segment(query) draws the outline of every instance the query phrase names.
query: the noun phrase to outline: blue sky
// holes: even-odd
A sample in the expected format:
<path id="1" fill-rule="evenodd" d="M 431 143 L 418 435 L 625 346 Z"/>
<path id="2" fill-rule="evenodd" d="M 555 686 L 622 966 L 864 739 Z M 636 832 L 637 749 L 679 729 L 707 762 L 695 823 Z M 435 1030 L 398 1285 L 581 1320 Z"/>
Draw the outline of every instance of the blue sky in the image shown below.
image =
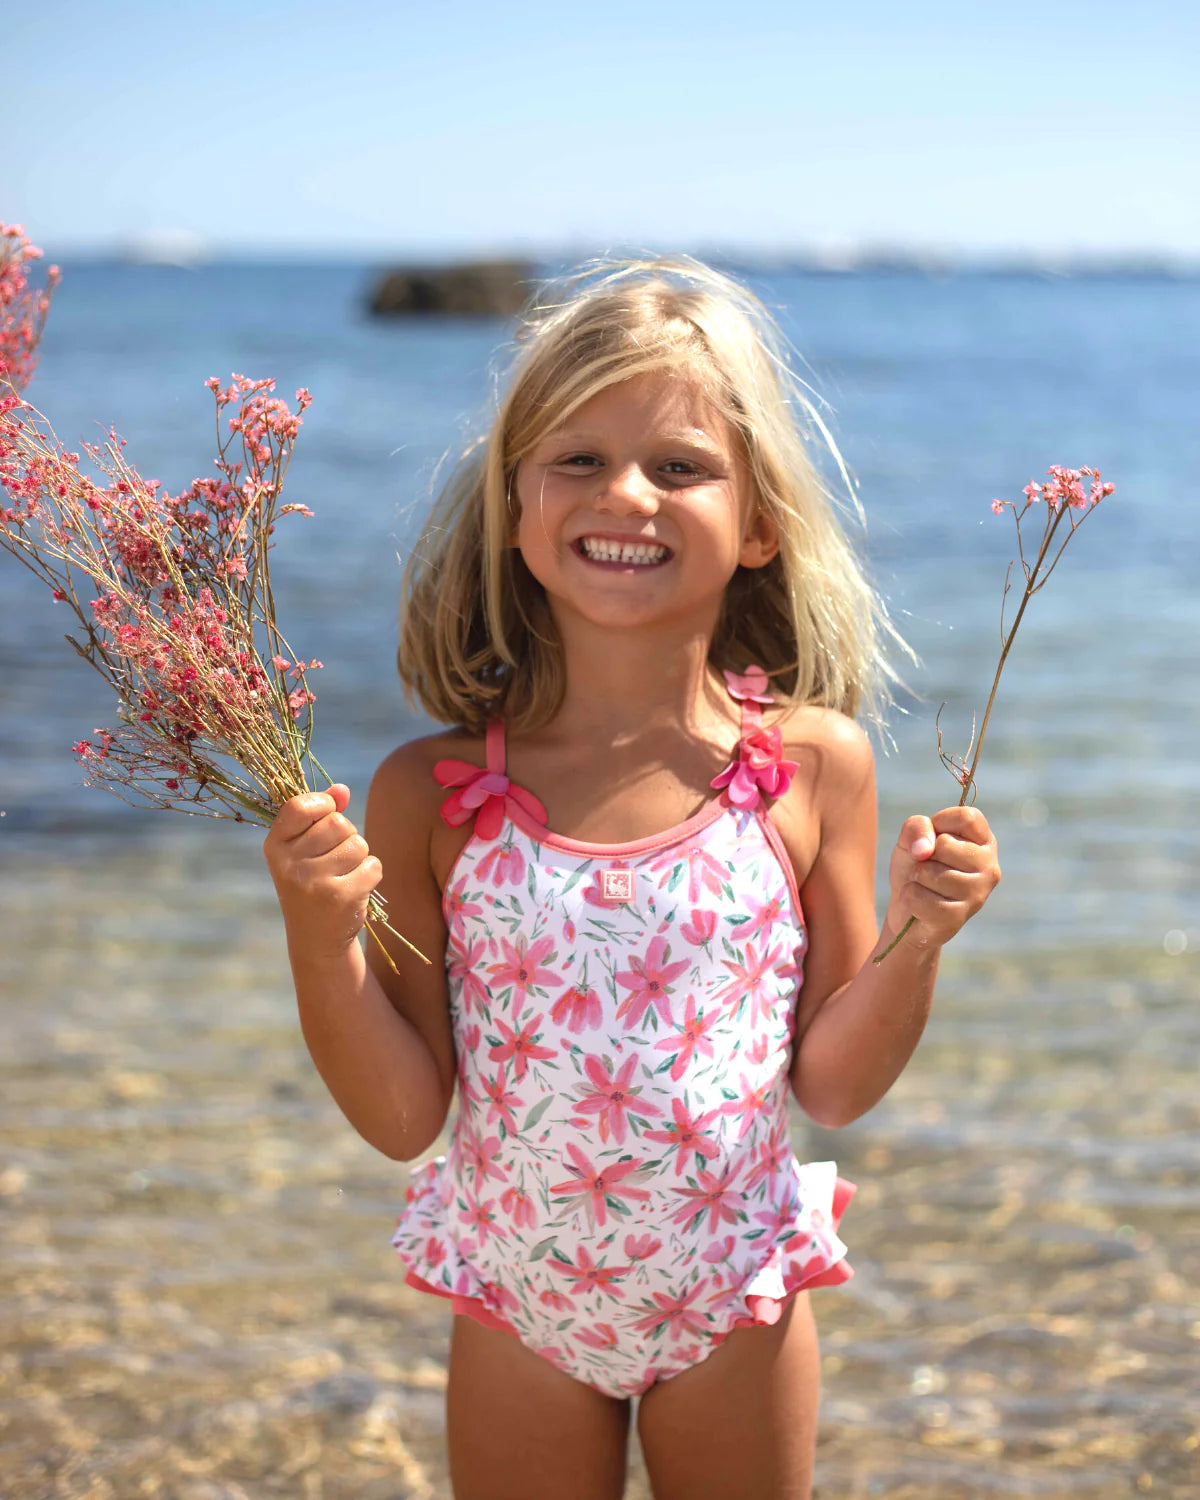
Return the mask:
<path id="1" fill-rule="evenodd" d="M 806 246 L 899 245 L 968 251 L 1150 251 L 1200 258 L 1200 194 L 1198 190 L 1200 7 L 1178 0 L 1135 9 L 1127 0 L 1010 0 L 1004 6 L 855 0 L 834 4 L 626 0 L 590 4 L 404 3 L 203 0 L 46 0 L 9 10 L 3 26 L 7 149 L 0 170 L 0 217 L 21 223 L 50 250 L 107 246 L 152 230 L 190 230 L 223 251 L 386 254 L 588 250 L 619 245 L 782 252 Z"/>

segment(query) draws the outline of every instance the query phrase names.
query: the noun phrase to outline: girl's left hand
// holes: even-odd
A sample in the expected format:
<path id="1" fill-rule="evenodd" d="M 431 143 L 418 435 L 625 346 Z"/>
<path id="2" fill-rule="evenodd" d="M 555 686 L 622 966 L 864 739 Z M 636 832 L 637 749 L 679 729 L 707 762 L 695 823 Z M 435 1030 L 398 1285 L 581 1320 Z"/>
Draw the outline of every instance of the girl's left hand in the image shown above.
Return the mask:
<path id="1" fill-rule="evenodd" d="M 906 940 L 924 947 L 944 944 L 981 908 L 1001 878 L 996 842 L 985 817 L 976 807 L 956 806 L 937 812 L 932 818 L 917 815 L 906 819 L 890 860 L 889 874 L 891 889 L 886 924 L 894 936 L 912 916 L 917 920 Z"/>

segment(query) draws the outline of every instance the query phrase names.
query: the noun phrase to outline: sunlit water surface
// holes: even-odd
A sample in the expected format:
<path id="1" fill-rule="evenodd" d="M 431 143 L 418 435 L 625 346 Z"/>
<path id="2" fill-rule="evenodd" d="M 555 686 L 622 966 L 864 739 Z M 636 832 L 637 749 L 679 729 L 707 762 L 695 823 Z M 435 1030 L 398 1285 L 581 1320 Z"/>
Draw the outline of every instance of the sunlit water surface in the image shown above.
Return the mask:
<path id="1" fill-rule="evenodd" d="M 1189 493 L 1196 470 L 1200 289 L 1195 281 L 882 276 L 760 280 L 836 409 L 838 439 L 861 484 L 872 563 L 899 625 L 921 655 L 879 772 L 885 844 L 907 812 L 955 800 L 935 757 L 934 713 L 959 749 L 991 683 L 1010 531 L 987 508 L 1055 461 L 1099 464 L 1118 484 L 1023 625 L 980 769 L 981 799 L 1000 837 L 1006 879 L 988 910 L 947 952 L 933 1021 L 915 1061 L 881 1106 L 836 1135 L 796 1123 L 798 1151 L 833 1156 L 861 1188 L 843 1227 L 858 1275 L 843 1289 L 815 1294 L 825 1357 L 817 1494 L 841 1497 L 1200 1496 L 1200 1096 L 1197 1092 L 1200 793 L 1200 519 Z M 329 1103 L 301 1045 L 270 887 L 253 832 L 130 810 L 78 785 L 68 743 L 112 718 L 101 686 L 59 641 L 63 619 L 14 565 L 0 564 L 0 882 L 0 1227 L 0 1491 L 11 1496 L 374 1499 L 448 1495 L 441 1418 L 447 1319 L 441 1305 L 403 1288 L 388 1242 L 406 1174 L 362 1144 Z M 177 488 L 209 465 L 209 373 L 271 373 L 315 393 L 288 486 L 318 514 L 281 530 L 276 564 L 281 610 L 299 651 L 320 655 L 319 754 L 359 791 L 387 748 L 426 727 L 401 705 L 392 667 L 397 569 L 437 459 L 484 400 L 499 324 L 377 326 L 357 312 L 366 267 L 214 267 L 198 273 L 68 264 L 32 396 L 71 441 L 112 420 L 141 468 Z M 636 1461 L 630 1496 L 647 1494 Z"/>

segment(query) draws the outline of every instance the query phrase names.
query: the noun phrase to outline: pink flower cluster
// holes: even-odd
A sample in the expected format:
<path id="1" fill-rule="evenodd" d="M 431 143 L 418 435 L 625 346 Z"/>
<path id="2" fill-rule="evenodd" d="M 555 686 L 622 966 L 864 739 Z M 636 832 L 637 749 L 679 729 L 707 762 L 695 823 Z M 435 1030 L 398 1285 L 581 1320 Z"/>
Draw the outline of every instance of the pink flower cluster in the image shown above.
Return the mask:
<path id="1" fill-rule="evenodd" d="M 41 258 L 44 253 L 30 242 L 19 225 L 6 225 L 0 221 L 0 387 L 7 385 L 14 391 L 22 390 L 33 375 L 37 360 L 37 348 L 49 308 L 51 296 L 60 279 L 59 267 L 51 265 L 48 269 L 45 288 L 39 290 L 28 286 L 28 268 L 30 263 Z"/>
<path id="2" fill-rule="evenodd" d="M 159 480 L 144 480 L 123 458 L 124 442 L 110 431 L 104 443 L 83 445 L 100 482 L 81 471 L 79 454 L 64 450 L 41 415 L 13 393 L 0 400 L 0 482 L 11 503 L 0 506 L 0 544 L 23 560 L 79 618 L 85 638 L 71 643 L 118 691 L 120 726 L 74 746 L 90 775 L 121 795 L 135 791 L 155 806 L 170 806 L 186 797 L 189 812 L 214 802 L 266 823 L 283 798 L 303 789 L 313 696 L 305 677 L 322 663 L 298 658 L 287 648 L 274 619 L 267 560 L 276 514 L 312 512 L 300 505 L 276 506 L 309 392 L 297 391 L 297 412 L 272 394 L 273 382 L 236 376 L 227 388 L 210 379 L 219 415 L 233 407 L 216 463 L 219 475 L 197 479 L 179 495 L 164 494 Z"/>
<path id="3" fill-rule="evenodd" d="M 1100 470 L 1086 466 L 1074 470 L 1060 465 L 1053 465 L 1048 469 L 1049 483 L 1042 485 L 1031 479 L 1022 492 L 1027 498 L 1022 513 L 1039 500 L 1044 500 L 1053 511 L 1065 504 L 1076 510 L 1087 510 L 1115 491 L 1114 483 L 1102 481 Z M 990 508 L 998 515 L 1008 508 L 1016 509 L 1014 502 L 994 498 Z"/>
<path id="4" fill-rule="evenodd" d="M 743 675 L 727 671 L 723 674 L 731 697 L 743 704 L 743 723 L 745 731 L 739 743 L 737 757 L 710 784 L 715 789 L 726 789 L 729 802 L 741 809 L 754 809 L 764 795 L 775 798 L 785 793 L 799 765 L 784 759 L 782 733 L 778 727 L 767 728 L 762 722 L 762 709 L 773 702 L 766 673 L 761 667 L 752 664 Z"/>

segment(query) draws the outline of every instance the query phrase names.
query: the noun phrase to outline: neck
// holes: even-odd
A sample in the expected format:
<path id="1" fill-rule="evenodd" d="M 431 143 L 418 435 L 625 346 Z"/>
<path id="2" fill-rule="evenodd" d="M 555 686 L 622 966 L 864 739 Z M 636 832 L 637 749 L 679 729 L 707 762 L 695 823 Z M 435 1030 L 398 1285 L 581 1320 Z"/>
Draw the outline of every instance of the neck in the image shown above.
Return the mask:
<path id="1" fill-rule="evenodd" d="M 556 727 L 567 736 L 593 737 L 615 747 L 622 739 L 664 729 L 698 731 L 728 718 L 728 701 L 707 663 L 711 632 L 691 629 L 648 641 L 644 631 L 593 630 L 581 622 L 572 622 L 560 631 L 564 651 L 567 686 L 563 704 L 556 718 Z"/>

